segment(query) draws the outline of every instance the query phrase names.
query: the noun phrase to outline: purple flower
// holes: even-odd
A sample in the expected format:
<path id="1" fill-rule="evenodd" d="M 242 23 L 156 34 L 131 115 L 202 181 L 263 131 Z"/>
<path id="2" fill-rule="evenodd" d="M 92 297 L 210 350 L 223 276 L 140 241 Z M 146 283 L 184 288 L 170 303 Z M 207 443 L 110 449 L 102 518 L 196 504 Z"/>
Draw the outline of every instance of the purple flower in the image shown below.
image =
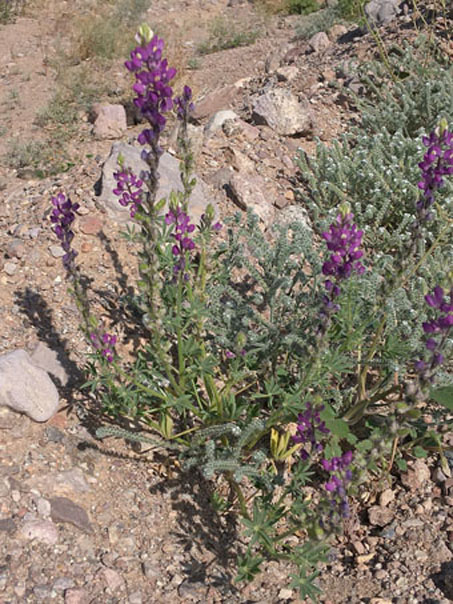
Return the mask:
<path id="1" fill-rule="evenodd" d="M 172 109 L 173 105 L 172 95 L 173 91 L 169 84 L 176 74 L 176 69 L 168 67 L 167 59 L 162 59 L 164 44 L 163 40 L 154 35 L 149 42 L 136 47 L 130 54 L 131 59 L 125 62 L 126 68 L 135 74 L 136 82 L 133 89 L 137 95 L 133 103 L 139 108 L 143 116 L 149 123 L 151 127 L 143 130 L 137 139 L 141 144 L 154 144 L 167 123 L 164 114 Z"/>
<path id="2" fill-rule="evenodd" d="M 77 252 L 71 248 L 71 243 L 74 237 L 74 233 L 70 228 L 75 219 L 75 214 L 81 205 L 74 203 L 62 193 L 60 193 L 51 199 L 54 208 L 52 211 L 50 219 L 54 226 L 54 231 L 57 237 L 60 241 L 65 254 L 62 259 L 65 268 L 68 274 L 74 272 L 75 266 L 74 262 Z"/>
<path id="3" fill-rule="evenodd" d="M 328 460 L 324 458 L 321 462 L 323 469 L 330 474 L 329 479 L 324 486 L 329 495 L 329 501 L 331 508 L 331 516 L 339 512 L 339 515 L 344 518 L 349 517 L 349 507 L 346 494 L 348 484 L 352 479 L 352 472 L 349 467 L 353 459 L 353 455 L 352 451 L 347 451 L 340 457 L 334 457 Z"/>
<path id="4" fill-rule="evenodd" d="M 417 202 L 416 207 L 419 214 L 419 218 L 423 221 L 427 221 L 431 219 L 433 215 L 429 211 L 430 206 L 434 203 L 434 197 L 436 190 L 440 189 L 444 184 L 444 175 L 453 174 L 453 135 L 446 127 L 439 135 L 434 131 L 428 136 L 423 137 L 423 143 L 428 149 L 424 156 L 423 161 L 419 163 L 422 175 L 422 177 L 417 186 L 423 191 L 423 198 Z"/>
<path id="5" fill-rule="evenodd" d="M 319 440 L 317 432 L 326 435 L 330 432 L 325 425 L 324 421 L 321 420 L 320 413 L 323 409 L 322 405 L 314 407 L 312 403 L 308 402 L 306 404 L 306 410 L 298 415 L 297 428 L 297 433 L 291 437 L 295 443 L 308 444 L 309 442 L 311 452 L 319 452 L 323 450 L 323 446 Z M 301 458 L 305 460 L 309 458 L 310 453 L 306 448 L 302 448 L 300 452 Z"/>
<path id="6" fill-rule="evenodd" d="M 130 215 L 132 219 L 142 204 L 143 188 L 143 181 L 136 176 L 130 169 L 114 172 L 113 175 L 118 185 L 112 192 L 119 197 L 119 203 L 124 207 L 130 206 Z"/>
<path id="7" fill-rule="evenodd" d="M 101 351 L 102 356 L 104 356 L 109 363 L 113 362 L 114 358 L 114 347 L 117 341 L 117 337 L 113 335 L 106 333 L 100 335 L 96 332 L 92 332 L 90 336 L 91 341 L 95 349 Z"/>
<path id="8" fill-rule="evenodd" d="M 174 99 L 174 103 L 177 109 L 177 118 L 182 121 L 187 121 L 189 115 L 194 109 L 194 104 L 190 101 L 192 101 L 192 91 L 189 86 L 185 85 L 182 94 Z"/>
<path id="9" fill-rule="evenodd" d="M 436 286 L 432 294 L 425 295 L 425 300 L 429 307 L 434 308 L 437 312 L 437 317 L 427 322 L 423 322 L 422 326 L 425 333 L 430 336 L 425 341 L 425 347 L 431 353 L 429 361 L 421 359 L 414 363 L 414 367 L 422 380 L 428 382 L 432 382 L 434 377 L 432 370 L 443 363 L 445 359 L 441 351 L 453 325 L 453 286 L 450 290 L 449 294 L 446 295 L 442 287 Z M 440 339 L 435 339 L 432 335 L 440 336 Z"/>
<path id="10" fill-rule="evenodd" d="M 173 210 L 170 210 L 165 216 L 165 223 L 168 225 L 175 225 L 174 231 L 172 235 L 176 242 L 172 247 L 172 253 L 176 260 L 173 270 L 175 275 L 184 270 L 186 265 L 186 252 L 191 251 L 195 248 L 195 243 L 188 235 L 192 233 L 195 229 L 195 225 L 190 223 L 190 217 L 180 208 L 178 207 Z M 188 275 L 184 273 L 184 279 L 188 280 Z"/>
<path id="11" fill-rule="evenodd" d="M 357 225 L 353 223 L 353 213 L 341 213 L 336 217 L 336 222 L 329 227 L 329 231 L 323 232 L 322 236 L 326 242 L 328 250 L 332 252 L 330 256 L 324 263 L 322 267 L 322 271 L 325 276 L 329 277 L 325 282 L 325 288 L 328 293 L 323 298 L 325 309 L 334 312 L 340 308 L 333 302 L 341 293 L 339 285 L 342 281 L 350 277 L 353 273 L 362 274 L 366 269 L 359 260 L 363 255 L 363 251 L 359 249 L 362 242 L 363 231 L 357 229 Z"/>

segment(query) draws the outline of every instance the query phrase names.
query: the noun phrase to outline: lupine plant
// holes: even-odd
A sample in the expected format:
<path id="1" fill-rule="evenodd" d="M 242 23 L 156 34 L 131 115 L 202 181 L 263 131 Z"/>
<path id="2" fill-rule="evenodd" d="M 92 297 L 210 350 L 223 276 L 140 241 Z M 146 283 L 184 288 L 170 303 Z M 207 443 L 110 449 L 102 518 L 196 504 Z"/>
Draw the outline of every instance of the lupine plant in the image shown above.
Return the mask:
<path id="1" fill-rule="evenodd" d="M 453 136 L 444 120 L 422 141 L 428 151 L 418 158 L 420 178 L 407 193 L 412 218 L 404 223 L 410 236 L 400 239 L 400 226 L 390 215 L 386 220 L 387 238 L 371 237 L 377 226 L 362 223 L 346 199 L 339 199 L 336 208 L 318 202 L 314 228 L 299 222 L 274 228 L 271 239 L 261 231 L 256 215 L 238 216 L 223 226 L 209 205 L 197 225 L 190 215 L 190 195 L 195 183 L 192 174 L 193 160 L 187 140 L 187 126 L 193 106 L 191 90 L 187 87 L 176 98 L 170 85 L 175 73 L 163 57 L 164 42 L 142 25 L 126 68 L 135 75 L 135 103 L 148 123 L 138 137 L 148 169 L 135 175 L 120 157 L 113 194 L 141 228 L 128 236 L 136 243 L 140 277 L 124 311 L 134 318 L 138 341 L 134 359 L 125 361 L 121 354 L 121 332 L 114 333 L 93 316 L 77 259 L 72 228 L 78 209 L 62 192 L 53 198 L 52 227 L 64 250 L 63 265 L 82 317 L 82 330 L 92 348 L 88 385 L 101 400 L 105 419 L 133 421 L 136 432 L 106 425 L 97 431 L 98 438 L 115 435 L 163 449 L 181 461 L 183 470 L 200 472 L 207 480 L 221 475 L 212 503 L 219 513 L 238 514 L 248 543 L 238 549 L 237 581 L 253 579 L 266 560 L 287 561 L 292 569 L 293 586 L 304 596 L 316 601 L 318 564 L 325 557 L 329 535 L 340 530 L 344 518 L 355 512 L 352 496 L 366 480 L 388 473 L 394 459 L 403 468 L 406 457 L 443 445 L 435 428 L 422 420 L 421 411 L 438 383 L 452 383 L 448 370 L 452 355 L 453 291 L 449 271 L 431 270 L 439 258 L 447 263 L 444 243 L 451 232 L 452 217 L 437 194 L 446 184 L 453 162 Z M 184 190 L 158 202 L 156 198 L 161 150 L 160 138 L 171 110 L 180 121 L 181 175 Z"/>

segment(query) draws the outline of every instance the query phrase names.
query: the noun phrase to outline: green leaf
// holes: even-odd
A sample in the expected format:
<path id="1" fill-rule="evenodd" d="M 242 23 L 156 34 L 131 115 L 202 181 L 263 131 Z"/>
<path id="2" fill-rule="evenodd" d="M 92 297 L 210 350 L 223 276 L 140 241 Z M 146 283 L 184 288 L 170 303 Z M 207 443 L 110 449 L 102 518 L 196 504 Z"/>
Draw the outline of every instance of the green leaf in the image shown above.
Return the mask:
<path id="1" fill-rule="evenodd" d="M 436 389 L 430 391 L 430 395 L 433 400 L 442 405 L 453 411 L 453 385 L 449 385 L 449 386 Z"/>
<path id="2" fill-rule="evenodd" d="M 415 446 L 412 451 L 415 457 L 420 458 L 425 458 L 427 457 L 427 453 L 425 449 L 422 447 L 418 445 L 419 446 Z"/>
<path id="3" fill-rule="evenodd" d="M 402 459 L 397 459 L 396 461 L 396 465 L 397 465 L 400 471 L 407 471 L 407 464 L 406 460 Z"/>
<path id="4" fill-rule="evenodd" d="M 325 422 L 326 427 L 335 435 L 341 438 L 347 438 L 349 434 L 349 427 L 347 422 L 341 419 L 326 419 Z"/>

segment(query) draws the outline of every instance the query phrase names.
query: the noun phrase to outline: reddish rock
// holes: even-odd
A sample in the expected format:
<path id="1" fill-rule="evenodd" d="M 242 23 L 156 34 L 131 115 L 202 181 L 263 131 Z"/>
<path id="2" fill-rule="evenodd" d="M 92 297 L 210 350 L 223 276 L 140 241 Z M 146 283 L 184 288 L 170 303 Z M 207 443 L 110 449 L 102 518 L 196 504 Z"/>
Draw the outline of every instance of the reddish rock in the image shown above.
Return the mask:
<path id="1" fill-rule="evenodd" d="M 69 523 L 86 532 L 94 532 L 87 513 L 82 507 L 66 497 L 55 497 L 50 499 L 52 520 L 55 522 Z"/>
<path id="2" fill-rule="evenodd" d="M 98 216 L 90 214 L 82 217 L 79 220 L 79 227 L 81 232 L 86 235 L 96 235 L 102 230 L 103 226 L 103 221 Z"/>
<path id="3" fill-rule="evenodd" d="M 212 116 L 220 110 L 229 109 L 239 97 L 244 82 L 240 80 L 234 84 L 223 87 L 210 93 L 200 100 L 195 103 L 195 108 L 191 116 L 194 120 L 198 121 Z"/>
<path id="4" fill-rule="evenodd" d="M 122 136 L 127 130 L 126 112 L 122 105 L 106 104 L 107 105 L 95 104 L 92 109 L 93 114 L 95 118 L 93 129 L 93 133 L 97 138 L 104 139 L 114 139 Z"/>

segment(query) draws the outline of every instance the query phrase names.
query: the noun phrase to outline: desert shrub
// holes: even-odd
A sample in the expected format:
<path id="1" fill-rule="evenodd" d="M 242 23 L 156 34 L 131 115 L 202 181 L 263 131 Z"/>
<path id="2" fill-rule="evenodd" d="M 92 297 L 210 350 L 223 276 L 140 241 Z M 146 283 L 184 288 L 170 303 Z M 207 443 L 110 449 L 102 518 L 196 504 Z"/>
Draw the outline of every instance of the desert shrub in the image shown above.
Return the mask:
<path id="1" fill-rule="evenodd" d="M 200 54 L 207 54 L 238 47 L 252 45 L 259 36 L 259 32 L 256 28 L 252 30 L 248 28 L 239 27 L 234 23 L 228 21 L 222 17 L 218 17 L 212 22 L 208 39 L 197 47 Z"/>
<path id="2" fill-rule="evenodd" d="M 175 98 L 170 84 L 176 72 L 162 59 L 163 41 L 142 25 L 138 45 L 125 65 L 136 76 L 135 102 L 149 122 L 138 138 L 149 169 L 136 176 L 120 156 L 113 194 L 141 228 L 124 234 L 136 247 L 139 278 L 134 291 L 117 300 L 127 329 L 113 333 L 111 323 L 101 323 L 93 313 L 74 245 L 73 223 L 79 207 L 62 193 L 53 198 L 52 224 L 65 252 L 62 262 L 82 319 L 81 329 L 92 349 L 87 366 L 87 387 L 96 394 L 106 421 L 131 424 L 135 431 L 112 425 L 99 428 L 97 437 L 117 436 L 165 450 L 184 467 L 216 485 L 213 508 L 241 520 L 245 542 L 236 544 L 238 581 L 252 580 L 266 559 L 284 561 L 294 569 L 292 586 L 305 598 L 317 599 L 317 563 L 325 558 L 329 536 L 341 529 L 343 520 L 350 514 L 349 498 L 374 476 L 387 476 L 394 461 L 403 468 L 408 457 L 426 455 L 426 448 L 443 448 L 437 426 L 453 406 L 451 373 L 453 309 L 452 241 L 453 216 L 447 179 L 453 171 L 453 133 L 444 119 L 421 142 L 387 131 L 375 152 L 376 162 L 365 161 L 372 150 L 367 131 L 329 149 L 319 146 L 316 158 L 299 162 L 313 224 L 296 222 L 263 234 L 256 215 L 239 216 L 222 226 L 209 205 L 197 226 L 191 222 L 189 199 L 195 183 L 187 131 L 193 96 L 188 86 Z M 180 121 L 181 177 L 184 189 L 160 201 L 156 199 L 161 135 L 172 107 Z M 431 395 L 443 405 L 432 422 L 421 413 Z M 133 333 L 135 345 L 132 356 L 123 356 L 119 337 Z M 400 168 L 388 173 L 385 157 Z"/>
<path id="3" fill-rule="evenodd" d="M 319 5 L 317 0 L 288 0 L 287 9 L 291 14 L 296 14 L 307 15 L 311 13 L 319 10 Z"/>
<path id="4" fill-rule="evenodd" d="M 336 7 L 330 7 L 321 9 L 306 16 L 304 18 L 296 27 L 296 34 L 299 39 L 308 39 L 319 32 L 328 30 L 334 25 L 342 21 L 342 19 Z"/>

